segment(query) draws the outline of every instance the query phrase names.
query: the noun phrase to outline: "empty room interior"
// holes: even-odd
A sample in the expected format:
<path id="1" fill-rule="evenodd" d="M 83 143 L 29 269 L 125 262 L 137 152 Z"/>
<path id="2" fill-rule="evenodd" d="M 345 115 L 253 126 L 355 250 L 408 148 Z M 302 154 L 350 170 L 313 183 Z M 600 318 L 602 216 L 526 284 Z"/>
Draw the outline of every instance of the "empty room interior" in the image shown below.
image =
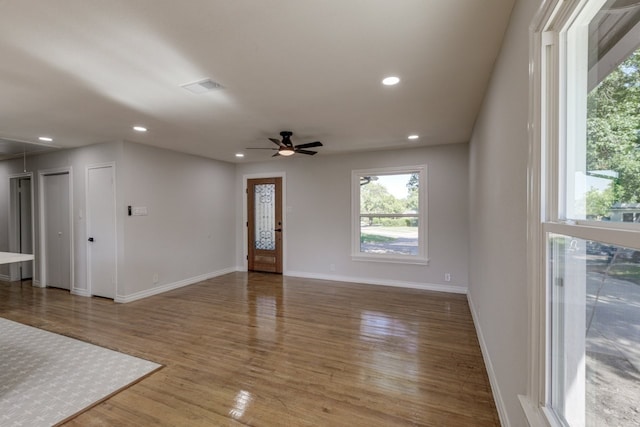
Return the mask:
<path id="1" fill-rule="evenodd" d="M 399 0 L 257 1 L 189 0 L 185 2 L 0 0 L 0 312 L 0 362 L 0 425 L 24 425 L 479 426 L 631 426 L 640 424 L 640 51 L 640 0 Z M 33 342 L 56 337 L 93 346 L 68 356 Z M 53 359 L 74 359 L 50 398 L 38 389 L 56 369 Z M 85 391 L 133 370 L 126 362 L 147 370 L 83 401 Z M 81 366 L 103 376 L 75 384 Z M 108 362 L 93 361 L 94 349 L 105 349 Z"/>

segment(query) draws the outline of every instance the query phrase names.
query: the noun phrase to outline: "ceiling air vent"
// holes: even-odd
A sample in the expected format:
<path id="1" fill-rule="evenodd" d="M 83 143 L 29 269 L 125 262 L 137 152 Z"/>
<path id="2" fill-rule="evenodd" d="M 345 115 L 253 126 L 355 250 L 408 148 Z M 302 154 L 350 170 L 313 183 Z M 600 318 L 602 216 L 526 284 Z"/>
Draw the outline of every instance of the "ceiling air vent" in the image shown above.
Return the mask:
<path id="1" fill-rule="evenodd" d="M 223 87 L 222 85 L 210 79 L 205 79 L 199 81 L 185 84 L 181 85 L 181 87 L 195 94 L 199 94 L 214 90 L 222 89 Z"/>

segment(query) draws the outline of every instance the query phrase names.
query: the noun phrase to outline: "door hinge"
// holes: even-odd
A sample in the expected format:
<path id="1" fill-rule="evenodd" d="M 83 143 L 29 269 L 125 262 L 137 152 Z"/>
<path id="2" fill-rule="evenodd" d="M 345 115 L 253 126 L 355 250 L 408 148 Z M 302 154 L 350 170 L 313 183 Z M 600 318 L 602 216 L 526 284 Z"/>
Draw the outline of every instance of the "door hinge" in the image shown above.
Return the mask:
<path id="1" fill-rule="evenodd" d="M 248 254 L 246 257 L 246 260 L 248 260 Z"/>
<path id="2" fill-rule="evenodd" d="M 248 188 L 245 189 L 246 194 L 248 194 Z"/>
<path id="3" fill-rule="evenodd" d="M 246 227 L 250 226 L 249 225 L 248 220 L 246 223 Z"/>

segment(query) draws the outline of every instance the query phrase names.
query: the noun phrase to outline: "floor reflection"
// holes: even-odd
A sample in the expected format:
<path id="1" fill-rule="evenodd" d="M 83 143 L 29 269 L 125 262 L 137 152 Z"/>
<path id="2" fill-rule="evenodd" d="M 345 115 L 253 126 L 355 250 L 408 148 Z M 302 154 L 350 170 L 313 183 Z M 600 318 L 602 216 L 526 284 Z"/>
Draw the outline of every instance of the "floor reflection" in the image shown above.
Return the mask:
<path id="1" fill-rule="evenodd" d="M 412 330 L 407 323 L 384 313 L 369 311 L 362 311 L 360 317 L 360 341 L 370 344 L 370 350 L 362 354 L 366 363 L 361 366 L 360 373 L 361 379 L 384 390 L 392 389 L 402 391 L 402 393 L 418 393 L 417 383 L 408 382 L 407 378 L 416 374 L 419 362 L 417 352 L 417 346 L 418 334 L 416 330 Z M 394 372 L 394 375 L 387 375 L 387 372 Z"/>
<path id="2" fill-rule="evenodd" d="M 283 328 L 284 306 L 284 291 L 282 283 L 273 283 L 273 278 L 268 282 L 259 281 L 259 276 L 257 278 L 248 282 L 246 286 L 247 292 L 248 331 L 249 333 L 248 340 L 250 347 L 256 349 L 260 347 L 271 347 L 275 345 L 282 345 L 283 336 L 282 332 Z"/>
<path id="3" fill-rule="evenodd" d="M 235 403 L 233 407 L 229 412 L 230 416 L 235 419 L 241 419 L 245 412 L 245 411 L 252 400 L 251 394 L 248 391 L 242 390 L 238 392 L 235 398 Z"/>

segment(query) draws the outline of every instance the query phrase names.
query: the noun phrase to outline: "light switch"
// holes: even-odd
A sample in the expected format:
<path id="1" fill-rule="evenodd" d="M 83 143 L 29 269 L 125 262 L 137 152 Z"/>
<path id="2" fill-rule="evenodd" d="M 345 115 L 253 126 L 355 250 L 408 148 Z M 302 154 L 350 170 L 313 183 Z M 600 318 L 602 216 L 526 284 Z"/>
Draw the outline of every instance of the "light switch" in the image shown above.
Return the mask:
<path id="1" fill-rule="evenodd" d="M 148 212 L 147 207 L 132 207 L 132 215 L 135 216 L 147 216 L 148 214 Z"/>

